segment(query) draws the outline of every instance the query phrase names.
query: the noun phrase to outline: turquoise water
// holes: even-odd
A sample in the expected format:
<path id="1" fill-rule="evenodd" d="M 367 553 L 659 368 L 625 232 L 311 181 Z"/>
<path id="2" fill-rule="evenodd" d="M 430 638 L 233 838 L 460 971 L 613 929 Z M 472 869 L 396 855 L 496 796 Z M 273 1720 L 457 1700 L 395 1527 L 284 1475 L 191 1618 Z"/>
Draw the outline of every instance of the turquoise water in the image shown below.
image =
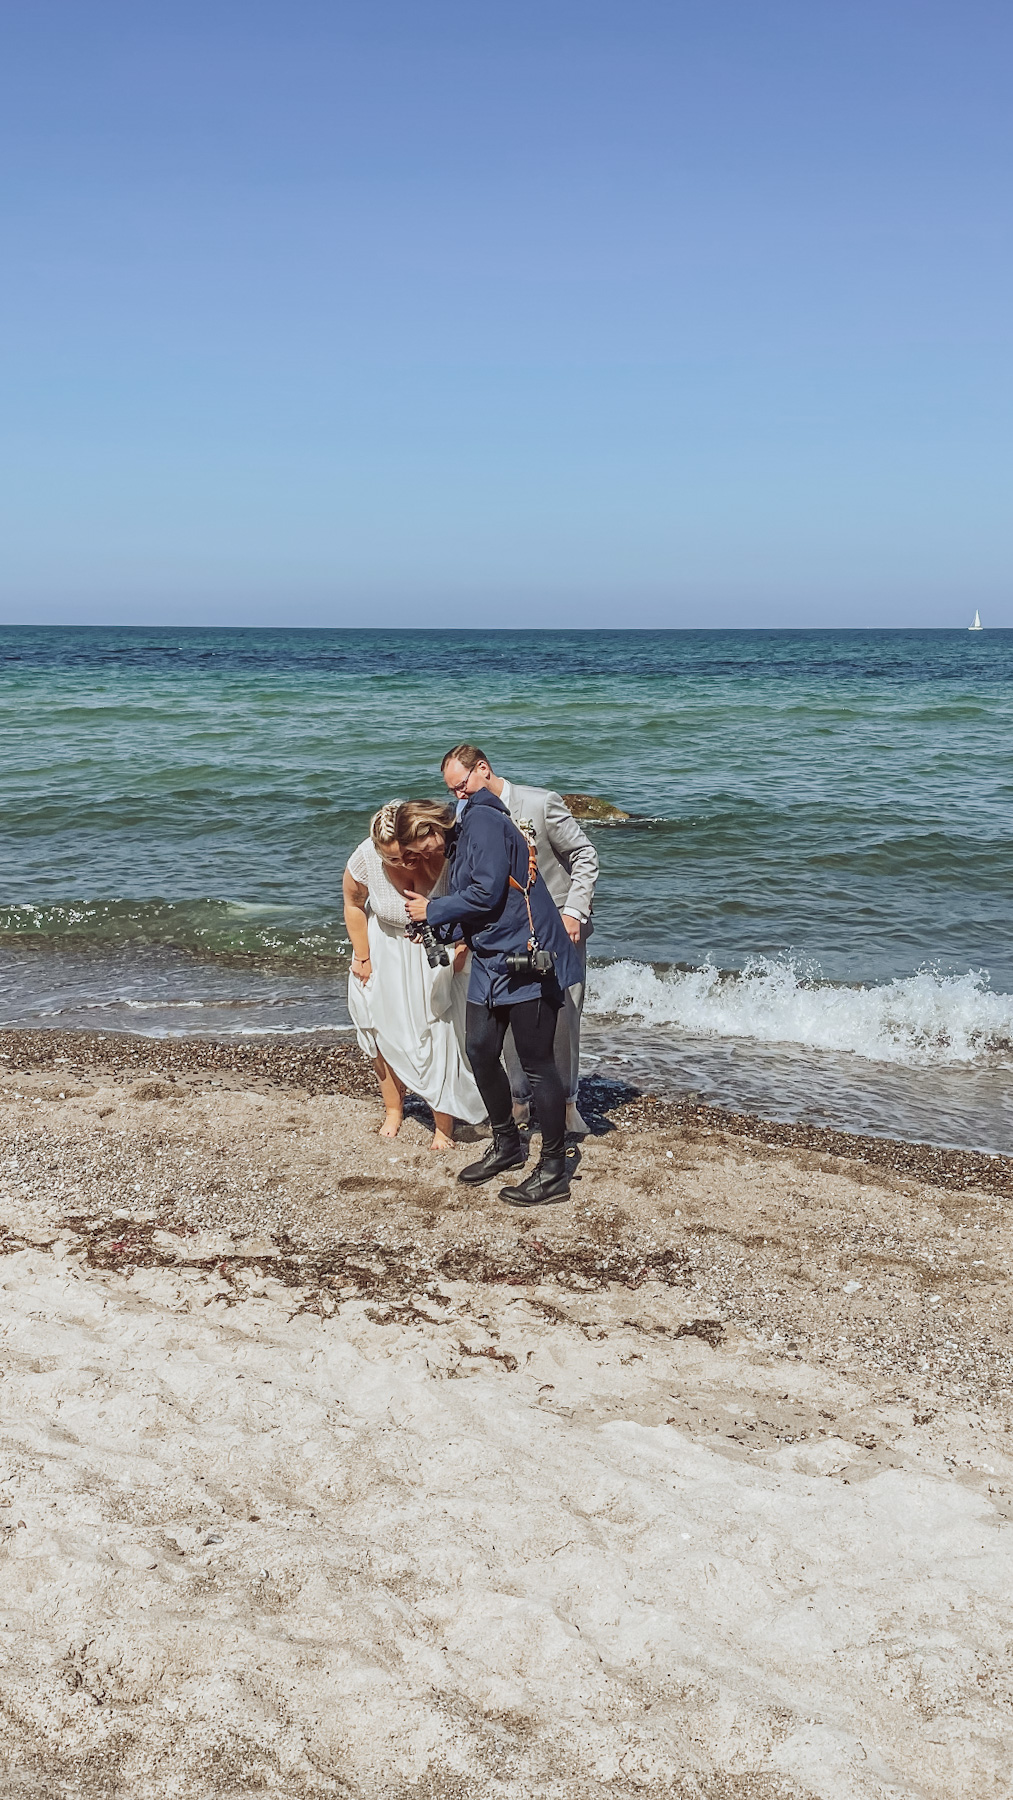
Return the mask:
<path id="1" fill-rule="evenodd" d="M 345 1030 L 341 868 L 377 803 L 396 794 L 438 793 L 440 755 L 458 737 L 477 737 L 498 769 L 520 779 L 603 795 L 638 816 L 631 826 L 596 832 L 601 860 L 588 1062 L 780 1115 L 821 1117 L 911 1135 L 1013 1148 L 1007 1069 L 1013 1037 L 1013 785 L 1007 752 L 1013 708 L 1013 632 L 451 633 L 0 628 L 0 742 L 4 766 L 0 842 L 0 1017 L 4 1021 L 166 1031 Z"/>

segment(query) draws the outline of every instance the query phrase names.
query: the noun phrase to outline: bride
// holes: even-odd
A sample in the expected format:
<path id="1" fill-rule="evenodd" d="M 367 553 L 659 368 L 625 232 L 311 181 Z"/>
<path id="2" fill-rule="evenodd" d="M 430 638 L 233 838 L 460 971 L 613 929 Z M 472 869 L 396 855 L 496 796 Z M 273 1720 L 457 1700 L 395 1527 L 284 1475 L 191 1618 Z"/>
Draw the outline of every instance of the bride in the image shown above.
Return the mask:
<path id="1" fill-rule="evenodd" d="M 452 1145 L 455 1118 L 478 1124 L 486 1114 L 464 1053 L 468 951 L 463 944 L 450 949 L 450 965 L 431 968 L 422 945 L 406 937 L 405 893 L 409 889 L 440 896 L 447 888 L 446 840 L 454 820 L 453 809 L 434 801 L 391 801 L 372 817 L 369 837 L 350 855 L 343 878 L 344 917 L 353 952 L 347 1003 L 360 1047 L 374 1064 L 386 1112 L 380 1136 L 395 1138 L 402 1122 L 405 1091 L 410 1089 L 429 1103 L 435 1119 L 434 1150 Z"/>

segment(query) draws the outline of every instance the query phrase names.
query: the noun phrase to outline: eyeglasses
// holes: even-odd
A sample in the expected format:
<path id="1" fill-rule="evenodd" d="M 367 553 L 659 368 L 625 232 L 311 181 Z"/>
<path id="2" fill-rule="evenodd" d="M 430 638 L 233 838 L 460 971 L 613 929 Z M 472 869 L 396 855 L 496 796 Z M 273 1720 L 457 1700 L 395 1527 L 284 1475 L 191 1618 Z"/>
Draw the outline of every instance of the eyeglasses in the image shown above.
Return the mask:
<path id="1" fill-rule="evenodd" d="M 466 795 L 469 784 L 480 766 L 486 766 L 476 763 L 466 774 L 462 780 L 456 783 L 447 782 L 448 790 L 460 799 Z"/>

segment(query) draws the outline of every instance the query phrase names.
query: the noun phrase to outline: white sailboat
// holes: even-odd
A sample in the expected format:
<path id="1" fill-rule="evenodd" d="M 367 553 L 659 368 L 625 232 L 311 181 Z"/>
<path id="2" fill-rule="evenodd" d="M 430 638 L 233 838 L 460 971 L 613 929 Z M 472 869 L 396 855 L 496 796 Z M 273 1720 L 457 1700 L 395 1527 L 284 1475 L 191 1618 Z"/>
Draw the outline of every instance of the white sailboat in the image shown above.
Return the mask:
<path id="1" fill-rule="evenodd" d="M 969 631 L 980 631 L 984 629 L 980 620 L 979 611 L 976 609 L 973 622 L 968 628 Z"/>

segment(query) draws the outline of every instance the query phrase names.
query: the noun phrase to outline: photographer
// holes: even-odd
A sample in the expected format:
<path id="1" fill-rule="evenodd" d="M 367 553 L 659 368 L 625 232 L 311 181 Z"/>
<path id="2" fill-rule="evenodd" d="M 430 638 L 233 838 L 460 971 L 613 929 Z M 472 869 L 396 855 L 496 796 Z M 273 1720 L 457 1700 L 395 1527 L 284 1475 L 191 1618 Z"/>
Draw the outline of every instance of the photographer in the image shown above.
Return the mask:
<path id="1" fill-rule="evenodd" d="M 597 850 L 556 791 L 517 783 L 496 774 L 479 746 L 466 742 L 455 745 L 443 758 L 441 769 L 448 789 L 459 802 L 486 787 L 503 803 L 513 820 L 528 820 L 534 829 L 539 869 L 562 916 L 564 926 L 579 955 L 579 972 L 565 989 L 558 1018 L 553 1052 L 566 1095 L 566 1131 L 582 1136 L 588 1131 L 577 1104 L 581 1018 L 585 990 L 587 941 L 593 929 L 592 906 L 599 869 Z M 512 1034 L 507 1035 L 504 1054 L 513 1092 L 515 1116 L 522 1125 L 528 1118 L 531 1093 L 513 1047 Z"/>
<path id="2" fill-rule="evenodd" d="M 524 1182 L 501 1190 L 501 1197 L 514 1205 L 529 1206 L 567 1199 L 569 1190 L 564 1148 L 565 1094 L 553 1056 L 555 1028 L 565 989 L 578 978 L 579 957 L 525 839 L 500 800 L 484 787 L 464 803 L 450 855 L 450 891 L 443 897 L 429 899 L 409 890 L 405 907 L 414 922 L 425 920 L 444 934 L 459 926 L 473 953 L 467 1008 L 466 1051 L 493 1129 L 493 1144 L 480 1161 L 462 1170 L 458 1179 L 476 1185 L 523 1164 L 526 1155 L 512 1110 L 510 1083 L 501 1059 L 506 1028 L 511 1025 L 518 1057 L 532 1087 L 543 1132 L 539 1165 Z"/>

